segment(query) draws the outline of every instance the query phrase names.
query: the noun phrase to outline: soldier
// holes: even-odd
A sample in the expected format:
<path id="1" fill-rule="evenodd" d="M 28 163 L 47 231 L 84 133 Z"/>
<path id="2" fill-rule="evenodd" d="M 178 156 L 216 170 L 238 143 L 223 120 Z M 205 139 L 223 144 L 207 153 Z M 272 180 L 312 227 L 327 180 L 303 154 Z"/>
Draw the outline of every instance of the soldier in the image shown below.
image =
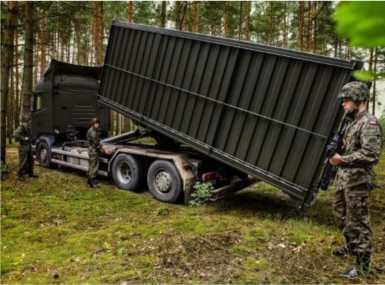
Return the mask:
<path id="1" fill-rule="evenodd" d="M 24 176 L 28 174 L 29 176 L 34 178 L 39 177 L 33 173 L 33 169 L 34 163 L 32 153 L 31 137 L 30 120 L 27 119 L 23 121 L 19 127 L 15 130 L 14 135 L 15 139 L 19 144 L 19 169 L 17 175 L 19 180 L 23 181 L 25 179 Z"/>
<path id="2" fill-rule="evenodd" d="M 100 132 L 99 130 L 100 126 L 100 122 L 97 118 L 93 118 L 90 123 L 90 127 L 87 133 L 87 138 L 89 145 L 88 149 L 89 157 L 88 183 L 91 188 L 95 188 L 98 187 L 98 181 L 94 178 L 96 178 L 99 164 L 99 156 L 101 152 L 108 153 L 107 149 L 100 143 Z"/>
<path id="3" fill-rule="evenodd" d="M 333 250 L 333 254 L 337 256 L 345 256 L 349 254 L 356 258 L 356 264 L 341 275 L 348 278 L 354 278 L 360 275 L 365 275 L 369 273 L 369 269 L 372 250 L 372 232 L 369 221 L 368 204 L 369 191 L 373 188 L 372 176 L 373 172 L 372 168 L 378 162 L 382 143 L 382 130 L 376 118 L 368 113 L 369 88 L 365 83 L 355 81 L 344 85 L 339 96 L 346 114 L 352 119 L 347 128 L 343 140 L 343 149 L 341 154 L 336 154 L 329 160 L 332 165 L 338 166 L 336 181 L 337 193 L 336 191 L 335 210 L 346 241 L 346 244 Z"/>

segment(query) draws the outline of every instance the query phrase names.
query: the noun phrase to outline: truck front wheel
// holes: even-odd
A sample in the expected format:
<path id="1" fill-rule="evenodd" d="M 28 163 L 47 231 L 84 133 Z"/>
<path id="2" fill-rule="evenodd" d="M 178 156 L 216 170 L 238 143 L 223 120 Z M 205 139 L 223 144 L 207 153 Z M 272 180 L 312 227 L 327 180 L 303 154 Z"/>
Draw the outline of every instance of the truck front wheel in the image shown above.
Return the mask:
<path id="1" fill-rule="evenodd" d="M 120 189 L 131 191 L 138 191 L 142 183 L 144 174 L 143 168 L 141 162 L 133 156 L 126 154 L 119 154 L 114 160 L 112 166 L 112 176 L 115 183 Z"/>
<path id="2" fill-rule="evenodd" d="M 40 142 L 37 147 L 37 153 L 36 151 L 38 162 L 39 160 L 39 164 L 44 167 L 50 167 L 51 163 L 51 153 L 49 145 L 46 142 L 42 141 L 44 142 Z"/>
<path id="3" fill-rule="evenodd" d="M 180 177 L 179 173 L 175 166 L 172 162 L 164 160 L 155 160 L 151 165 L 148 171 L 147 178 L 147 182 L 150 193 L 157 199 L 164 202 L 177 202 L 181 197 L 183 193 L 182 181 Z"/>

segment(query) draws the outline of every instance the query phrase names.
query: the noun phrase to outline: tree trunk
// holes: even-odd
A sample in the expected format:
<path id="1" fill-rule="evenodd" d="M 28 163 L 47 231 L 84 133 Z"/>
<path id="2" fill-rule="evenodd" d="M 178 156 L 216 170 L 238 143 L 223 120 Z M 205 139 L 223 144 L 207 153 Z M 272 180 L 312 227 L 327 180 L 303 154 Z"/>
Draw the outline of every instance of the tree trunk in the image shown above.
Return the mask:
<path id="1" fill-rule="evenodd" d="M 8 1 L 7 6 L 8 10 L 7 13 L 6 26 L 4 32 L 2 36 L 2 65 L 1 88 L 1 139 L 0 146 L 1 144 L 0 156 L 1 164 L 4 165 L 6 164 L 6 125 L 7 120 L 6 113 L 6 108 L 8 104 L 9 90 L 9 83 L 11 66 L 13 62 L 14 50 L 14 39 L 16 27 L 17 15 L 17 2 Z"/>
<path id="2" fill-rule="evenodd" d="M 372 48 L 370 48 L 369 51 L 369 61 L 368 63 L 369 67 L 369 71 L 372 71 L 373 69 L 373 53 L 374 49 Z"/>
<path id="3" fill-rule="evenodd" d="M 317 28 L 317 18 L 318 14 L 317 9 L 317 2 L 311 2 L 311 7 L 312 7 L 311 11 L 312 11 L 311 15 L 312 21 L 311 29 L 312 33 L 312 52 L 316 52 L 317 50 L 317 32 L 316 34 Z"/>
<path id="4" fill-rule="evenodd" d="M 339 41 L 337 36 L 336 34 L 334 41 L 334 57 L 337 57 L 338 55 L 338 43 Z"/>
<path id="5" fill-rule="evenodd" d="M 39 39 L 40 51 L 39 64 L 40 78 L 42 78 L 46 69 L 47 65 L 47 58 L 46 60 L 47 54 L 47 46 L 49 41 L 47 35 L 48 37 L 48 33 L 47 29 L 48 25 L 48 19 L 46 14 L 41 21 L 40 29 L 38 35 Z"/>
<path id="6" fill-rule="evenodd" d="M 188 2 L 184 1 L 176 1 L 175 4 L 175 17 L 176 29 L 183 31 L 184 27 L 185 17 L 187 12 Z"/>
<path id="7" fill-rule="evenodd" d="M 238 39 L 240 40 L 242 37 L 242 32 L 243 16 L 243 6 L 242 1 L 239 1 L 239 6 L 240 4 L 239 11 L 239 15 L 238 32 Z"/>
<path id="8" fill-rule="evenodd" d="M 376 76 L 374 76 L 373 83 L 372 101 L 372 114 L 375 115 L 376 103 Z M 376 74 L 377 70 L 377 48 L 375 48 L 374 51 L 374 56 L 373 54 L 374 60 L 373 69 L 373 73 Z"/>
<path id="9" fill-rule="evenodd" d="M 245 40 L 250 40 L 250 21 L 251 5 L 251 1 L 246 1 L 245 4 L 245 31 L 244 29 Z"/>
<path id="10" fill-rule="evenodd" d="M 199 2 L 193 2 L 192 5 L 192 32 L 199 32 Z"/>
<path id="11" fill-rule="evenodd" d="M 133 1 L 128 1 L 128 22 L 133 22 L 134 5 Z"/>
<path id="12" fill-rule="evenodd" d="M 306 24 L 305 22 L 306 30 L 306 38 L 305 49 L 306 51 L 310 51 L 311 50 L 312 42 L 311 44 L 312 38 L 312 14 L 311 16 L 312 10 L 312 4 L 311 2 L 307 2 L 307 9 L 305 13 L 306 17 Z"/>
<path id="13" fill-rule="evenodd" d="M 230 19 L 229 10 L 229 6 L 231 3 L 232 2 L 225 1 L 224 4 L 224 33 L 225 37 L 230 37 Z"/>
<path id="14" fill-rule="evenodd" d="M 304 50 L 304 2 L 299 2 L 299 16 L 298 14 L 299 21 L 298 38 L 298 45 L 300 50 Z"/>
<path id="15" fill-rule="evenodd" d="M 22 90 L 23 101 L 22 106 L 22 121 L 27 122 L 31 117 L 31 107 L 32 91 L 33 69 L 33 59 L 34 37 L 34 31 L 33 27 L 34 23 L 34 2 L 25 2 L 25 33 L 24 56 L 23 83 Z"/>
<path id="16" fill-rule="evenodd" d="M 175 28 L 180 30 L 182 25 L 181 24 L 181 17 L 182 5 L 181 1 L 175 1 Z"/>
<path id="17" fill-rule="evenodd" d="M 98 65 L 102 65 L 104 56 L 103 49 L 104 25 L 103 18 L 103 2 L 93 2 L 93 18 L 94 30 L 93 37 L 94 41 L 95 57 L 95 63 Z"/>
<path id="18" fill-rule="evenodd" d="M 32 55 L 34 56 L 33 63 L 34 61 L 33 70 L 33 74 L 32 89 L 33 91 L 33 87 L 37 85 L 36 84 L 38 79 L 38 65 L 39 57 L 38 48 L 36 44 L 35 49 L 36 52 Z M 37 39 L 35 37 L 34 42 L 35 43 L 37 43 Z"/>
<path id="19" fill-rule="evenodd" d="M 167 3 L 166 1 L 162 1 L 161 6 L 161 21 L 160 26 L 162 27 L 166 27 L 167 17 Z"/>
<path id="20" fill-rule="evenodd" d="M 79 20 L 76 16 L 73 21 L 74 23 L 74 28 L 76 47 L 77 52 L 76 55 L 76 62 L 77 64 L 81 64 L 81 37 L 80 18 Z"/>
<path id="21" fill-rule="evenodd" d="M 13 126 L 14 120 L 14 115 L 15 97 L 15 93 L 14 74 L 14 69 L 12 68 L 11 67 L 9 77 L 10 75 L 10 81 L 9 100 L 10 98 L 9 103 L 7 109 L 7 131 L 8 143 L 12 143 L 13 132 L 14 128 Z"/>
<path id="22" fill-rule="evenodd" d="M 21 107 L 20 92 L 19 86 L 20 78 L 19 66 L 19 62 L 18 41 L 19 43 L 18 37 L 19 37 L 18 33 L 16 33 L 15 40 L 15 55 L 14 59 L 15 65 L 15 86 L 16 96 L 15 103 L 16 101 L 15 108 L 15 120 L 14 124 L 16 128 L 19 124 L 20 120 L 20 111 Z"/>
<path id="23" fill-rule="evenodd" d="M 288 47 L 288 15 L 289 17 L 288 8 L 288 4 L 289 3 L 285 2 L 284 6 L 284 10 L 283 21 L 284 19 L 283 28 L 283 47 L 286 48 Z"/>

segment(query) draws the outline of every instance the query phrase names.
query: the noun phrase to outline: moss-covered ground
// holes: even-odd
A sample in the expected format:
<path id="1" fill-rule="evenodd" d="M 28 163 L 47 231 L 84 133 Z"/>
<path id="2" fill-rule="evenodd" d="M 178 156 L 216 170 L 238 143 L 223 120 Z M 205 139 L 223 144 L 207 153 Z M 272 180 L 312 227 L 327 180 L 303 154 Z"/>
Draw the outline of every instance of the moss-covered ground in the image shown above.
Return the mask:
<path id="1" fill-rule="evenodd" d="M 342 242 L 342 237 L 334 222 L 332 209 L 334 190 L 320 193 L 314 206 L 303 216 L 293 215 L 286 197 L 279 191 L 266 184 L 261 183 L 244 190 L 225 200 L 200 207 L 194 207 L 162 203 L 155 200 L 147 193 L 132 193 L 118 190 L 109 180 L 103 180 L 101 189 L 93 190 L 87 187 L 84 174 L 79 172 L 47 169 L 35 167 L 39 178 L 20 182 L 15 179 L 15 170 L 1 185 L 1 283 L 166 283 L 347 283 L 338 274 L 354 261 L 333 257 L 330 248 Z M 381 187 L 371 192 L 371 215 L 375 238 L 375 252 L 373 260 L 373 272 L 369 277 L 350 281 L 354 283 L 385 283 L 385 154 L 376 169 L 379 177 L 378 181 Z M 17 168 L 17 150 L 11 147 L 8 151 L 8 158 L 11 170 Z"/>

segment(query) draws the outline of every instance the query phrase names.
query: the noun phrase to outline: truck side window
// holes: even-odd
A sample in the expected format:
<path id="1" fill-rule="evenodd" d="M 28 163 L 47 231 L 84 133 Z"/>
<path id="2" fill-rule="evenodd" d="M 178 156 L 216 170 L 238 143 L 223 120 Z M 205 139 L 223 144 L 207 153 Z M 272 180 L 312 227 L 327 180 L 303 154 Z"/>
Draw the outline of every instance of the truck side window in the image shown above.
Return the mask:
<path id="1" fill-rule="evenodd" d="M 38 92 L 40 93 L 34 93 L 33 96 L 34 94 L 33 107 L 33 111 L 36 111 L 34 112 L 41 110 L 43 107 L 43 99 L 44 93 L 42 92 Z"/>

